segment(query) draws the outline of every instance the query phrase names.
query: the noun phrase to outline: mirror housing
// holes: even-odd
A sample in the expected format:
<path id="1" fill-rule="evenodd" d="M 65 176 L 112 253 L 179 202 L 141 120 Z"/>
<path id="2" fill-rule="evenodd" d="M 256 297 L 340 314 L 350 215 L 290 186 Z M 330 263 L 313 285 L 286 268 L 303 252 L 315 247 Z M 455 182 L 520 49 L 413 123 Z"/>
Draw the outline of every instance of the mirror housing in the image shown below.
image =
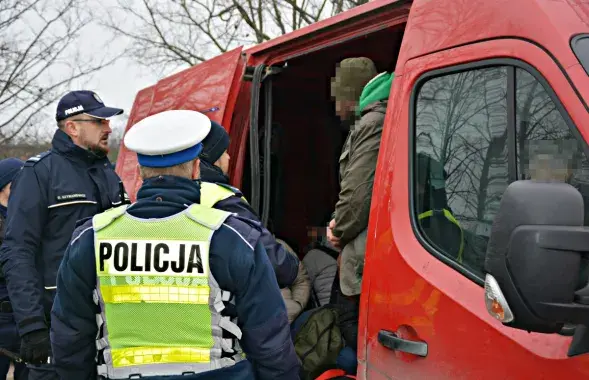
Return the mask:
<path id="1" fill-rule="evenodd" d="M 583 256 L 589 254 L 589 228 L 584 227 L 584 203 L 581 195 L 573 186 L 563 183 L 544 183 L 532 181 L 516 181 L 511 184 L 504 193 L 497 216 L 494 221 L 486 254 L 485 269 L 488 274 L 486 284 L 496 281 L 487 288 L 499 287 L 498 292 L 512 318 L 506 318 L 504 324 L 511 327 L 533 332 L 552 333 L 560 332 L 565 323 L 589 325 L 589 289 L 586 276 L 581 277 L 581 271 L 585 260 Z"/>

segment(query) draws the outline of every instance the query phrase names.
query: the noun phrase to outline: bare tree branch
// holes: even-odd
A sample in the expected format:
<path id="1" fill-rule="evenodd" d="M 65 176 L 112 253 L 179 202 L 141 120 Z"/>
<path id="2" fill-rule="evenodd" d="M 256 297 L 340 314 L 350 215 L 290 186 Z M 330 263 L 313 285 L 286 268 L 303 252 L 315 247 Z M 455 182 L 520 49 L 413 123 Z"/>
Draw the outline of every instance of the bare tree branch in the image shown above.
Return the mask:
<path id="1" fill-rule="evenodd" d="M 73 81 L 86 77 L 111 64 L 120 57 L 87 57 L 80 54 L 77 41 L 81 30 L 92 22 L 92 16 L 85 11 L 86 1 L 82 0 L 0 0 L 0 143 L 5 144 L 18 137 L 32 136 L 28 129 L 38 127 L 37 123 L 47 123 L 38 114 L 54 102 L 66 92 Z"/>
<path id="2" fill-rule="evenodd" d="M 102 22 L 117 35 L 130 40 L 129 55 L 141 64 L 159 71 L 163 68 L 169 72 L 181 67 L 194 65 L 220 53 L 225 52 L 238 46 L 264 42 L 274 37 L 287 33 L 368 1 L 366 0 L 353 1 L 348 0 L 150 0 L 118 0 L 118 6 L 109 12 L 110 17 Z M 119 22 L 117 15 L 124 15 L 126 23 Z"/>

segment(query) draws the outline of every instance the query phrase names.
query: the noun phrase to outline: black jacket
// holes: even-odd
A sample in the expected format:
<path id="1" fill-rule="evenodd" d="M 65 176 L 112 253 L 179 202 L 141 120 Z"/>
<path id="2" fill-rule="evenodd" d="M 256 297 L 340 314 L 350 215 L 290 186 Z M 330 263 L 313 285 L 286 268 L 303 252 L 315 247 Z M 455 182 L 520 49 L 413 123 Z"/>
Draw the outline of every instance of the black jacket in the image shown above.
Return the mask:
<path id="1" fill-rule="evenodd" d="M 78 220 L 88 217 L 122 203 L 119 185 L 120 180 L 107 158 L 98 156 L 74 144 L 70 137 L 61 130 L 57 130 L 52 140 L 52 149 L 26 161 L 23 168 L 12 183 L 11 194 L 8 207 L 11 211 L 6 220 L 6 229 L 4 242 L 0 250 L 0 260 L 8 286 L 8 292 L 21 336 L 29 332 L 48 327 L 48 319 L 55 292 L 57 271 Z"/>
<path id="2" fill-rule="evenodd" d="M 279 244 L 269 230 L 263 227 L 258 216 L 255 212 L 242 198 L 241 192 L 237 188 L 230 187 L 235 193 L 235 195 L 215 203 L 214 208 L 236 214 L 244 218 L 257 222 L 262 232 L 261 240 L 267 253 L 274 270 L 280 288 L 290 287 L 297 277 L 299 265 L 299 259 L 293 255 L 289 254 L 283 246 Z M 228 189 L 229 178 L 223 174 L 219 168 L 201 159 L 200 171 L 201 169 L 201 180 L 207 182 L 222 184 Z"/>

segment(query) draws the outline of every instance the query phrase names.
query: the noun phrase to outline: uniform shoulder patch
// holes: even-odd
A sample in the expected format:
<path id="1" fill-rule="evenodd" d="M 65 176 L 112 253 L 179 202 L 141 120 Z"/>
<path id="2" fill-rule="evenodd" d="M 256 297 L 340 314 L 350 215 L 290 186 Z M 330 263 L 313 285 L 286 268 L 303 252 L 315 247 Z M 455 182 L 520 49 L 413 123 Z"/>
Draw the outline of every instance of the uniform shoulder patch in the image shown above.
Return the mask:
<path id="1" fill-rule="evenodd" d="M 240 196 L 242 196 L 242 194 L 240 190 L 234 187 L 227 184 L 221 183 L 216 183 L 217 185 L 222 187 L 233 192 L 237 195 Z"/>
<path id="2" fill-rule="evenodd" d="M 26 160 L 24 166 L 33 166 L 35 165 L 42 160 L 47 157 L 51 154 L 51 151 L 50 150 L 41 153 Z"/>

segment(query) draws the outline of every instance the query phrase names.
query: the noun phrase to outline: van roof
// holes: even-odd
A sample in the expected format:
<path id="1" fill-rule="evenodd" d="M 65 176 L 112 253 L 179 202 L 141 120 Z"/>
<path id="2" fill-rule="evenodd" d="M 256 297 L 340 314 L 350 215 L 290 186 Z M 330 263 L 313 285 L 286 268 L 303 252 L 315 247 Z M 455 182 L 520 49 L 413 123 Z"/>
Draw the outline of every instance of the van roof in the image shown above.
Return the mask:
<path id="1" fill-rule="evenodd" d="M 391 5 L 402 5 L 412 3 L 412 0 L 373 0 L 366 3 L 340 13 L 336 15 L 296 30 L 243 50 L 249 55 L 256 55 L 267 51 L 275 47 L 292 42 L 302 37 L 308 38 L 312 34 L 324 31 L 345 21 L 352 20 L 365 15 L 365 14 L 374 12 Z"/>

